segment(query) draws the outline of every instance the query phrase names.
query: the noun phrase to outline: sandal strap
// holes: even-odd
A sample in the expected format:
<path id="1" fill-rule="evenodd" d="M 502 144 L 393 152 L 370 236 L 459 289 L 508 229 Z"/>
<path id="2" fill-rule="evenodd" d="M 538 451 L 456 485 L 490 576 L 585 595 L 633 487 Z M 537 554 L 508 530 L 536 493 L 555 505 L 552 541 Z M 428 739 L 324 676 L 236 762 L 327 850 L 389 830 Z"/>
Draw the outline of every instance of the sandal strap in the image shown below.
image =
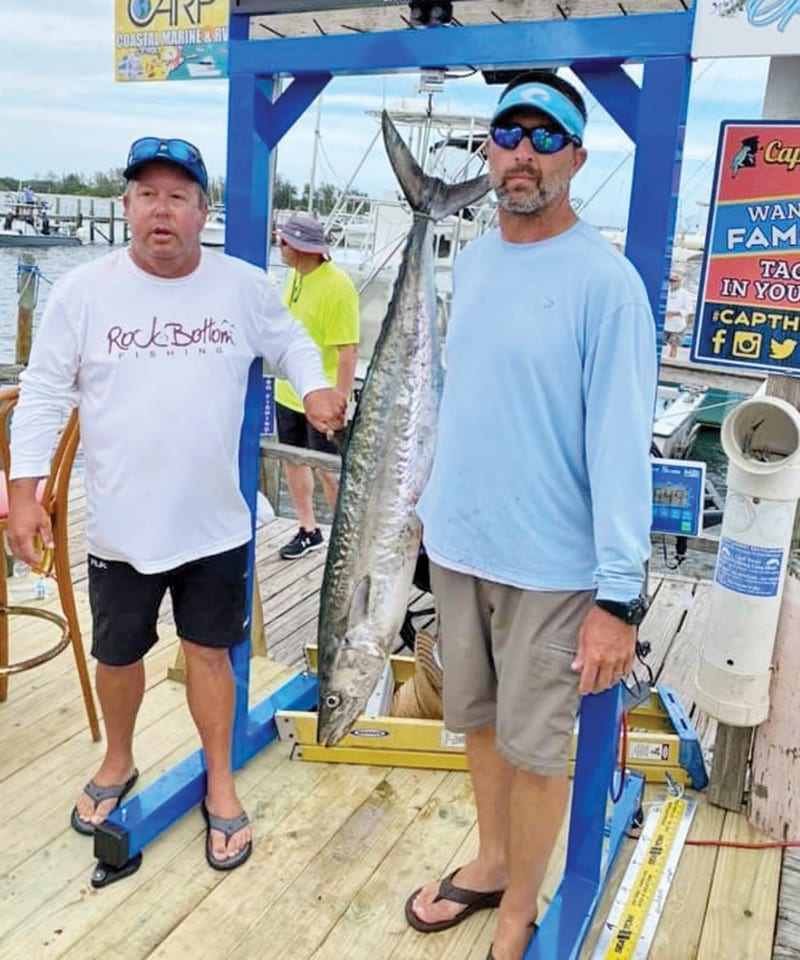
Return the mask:
<path id="1" fill-rule="evenodd" d="M 96 805 L 101 802 L 110 799 L 118 799 L 130 789 L 134 776 L 124 783 L 120 784 L 105 786 L 100 786 L 90 780 L 83 788 L 84 791 Z"/>
<path id="2" fill-rule="evenodd" d="M 497 891 L 476 891 L 458 887 L 451 882 L 458 869 L 441 880 L 438 893 L 434 899 L 434 903 L 443 900 L 449 900 L 467 906 L 499 896 Z"/>
<path id="3" fill-rule="evenodd" d="M 249 824 L 249 818 L 245 811 L 236 816 L 231 818 L 225 818 L 216 816 L 210 813 L 207 814 L 209 827 L 224 834 L 226 842 L 236 833 Z"/>

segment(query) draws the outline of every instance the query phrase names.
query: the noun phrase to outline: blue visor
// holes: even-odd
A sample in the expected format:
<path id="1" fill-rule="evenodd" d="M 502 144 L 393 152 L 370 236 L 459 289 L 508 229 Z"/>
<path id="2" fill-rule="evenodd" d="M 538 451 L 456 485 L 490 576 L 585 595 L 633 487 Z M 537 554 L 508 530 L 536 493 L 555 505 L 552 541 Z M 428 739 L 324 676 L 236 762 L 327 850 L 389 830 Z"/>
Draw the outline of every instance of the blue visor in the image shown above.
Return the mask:
<path id="1" fill-rule="evenodd" d="M 567 96 L 549 85 L 539 82 L 519 84 L 504 94 L 498 102 L 490 121 L 491 125 L 496 125 L 499 119 L 517 111 L 526 109 L 535 110 L 552 118 L 568 133 L 582 141 L 585 127 L 585 120 L 580 110 Z"/>
<path id="2" fill-rule="evenodd" d="M 139 168 L 152 161 L 161 161 L 170 162 L 180 167 L 207 192 L 208 188 L 208 174 L 200 152 L 193 144 L 181 139 L 165 139 L 154 137 L 144 137 L 134 141 L 130 148 L 126 167 L 123 174 L 126 179 L 131 179 Z"/>

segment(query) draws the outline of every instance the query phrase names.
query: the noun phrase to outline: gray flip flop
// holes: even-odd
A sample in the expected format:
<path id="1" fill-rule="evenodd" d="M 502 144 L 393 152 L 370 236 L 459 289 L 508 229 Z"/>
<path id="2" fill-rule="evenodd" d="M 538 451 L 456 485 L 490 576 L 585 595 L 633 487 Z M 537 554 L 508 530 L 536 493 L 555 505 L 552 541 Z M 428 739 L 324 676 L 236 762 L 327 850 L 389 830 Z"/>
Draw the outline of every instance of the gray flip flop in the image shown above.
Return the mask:
<path id="1" fill-rule="evenodd" d="M 216 830 L 224 834 L 227 843 L 233 835 L 249 823 L 248 816 L 245 811 L 232 818 L 224 818 L 213 815 L 208 810 L 204 799 L 201 804 L 201 811 L 206 823 L 206 837 L 205 854 L 208 864 L 214 869 L 222 871 L 231 870 L 239 866 L 247 860 L 252 852 L 252 841 L 250 841 L 234 856 L 221 860 L 214 857 L 211 841 L 211 829 Z"/>
<path id="2" fill-rule="evenodd" d="M 105 800 L 116 799 L 115 810 L 127 793 L 132 789 L 138 778 L 139 772 L 135 767 L 131 776 L 124 784 L 104 786 L 99 786 L 90 780 L 84 787 L 84 792 L 96 805 Z M 76 806 L 72 810 L 70 821 L 72 827 L 80 834 L 91 836 L 95 833 L 95 824 L 81 819 Z"/>

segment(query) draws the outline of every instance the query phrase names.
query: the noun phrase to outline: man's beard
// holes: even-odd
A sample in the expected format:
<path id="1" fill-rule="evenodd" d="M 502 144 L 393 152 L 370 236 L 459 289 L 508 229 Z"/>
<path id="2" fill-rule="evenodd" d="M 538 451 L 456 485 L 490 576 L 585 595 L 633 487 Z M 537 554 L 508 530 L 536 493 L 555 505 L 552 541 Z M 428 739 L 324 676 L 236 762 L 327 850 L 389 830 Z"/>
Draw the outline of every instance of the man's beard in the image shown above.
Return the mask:
<path id="1" fill-rule="evenodd" d="M 505 173 L 500 179 L 490 176 L 490 183 L 494 190 L 500 207 L 508 213 L 525 215 L 538 214 L 546 209 L 568 191 L 571 178 L 568 174 L 552 177 L 547 180 L 530 171 L 524 171 L 530 176 L 536 178 L 536 182 L 529 191 L 513 190 L 506 189 L 505 183 L 507 179 L 522 171 Z"/>

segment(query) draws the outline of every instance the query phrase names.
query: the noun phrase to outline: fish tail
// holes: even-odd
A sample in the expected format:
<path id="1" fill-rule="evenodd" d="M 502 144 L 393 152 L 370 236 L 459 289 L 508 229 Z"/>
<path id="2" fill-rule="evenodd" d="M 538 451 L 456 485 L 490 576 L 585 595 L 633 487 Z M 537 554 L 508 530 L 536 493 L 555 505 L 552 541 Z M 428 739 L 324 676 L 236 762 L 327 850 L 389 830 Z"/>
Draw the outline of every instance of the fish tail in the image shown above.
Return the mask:
<path id="1" fill-rule="evenodd" d="M 489 191 L 489 181 L 486 175 L 450 185 L 438 178 L 426 175 L 400 135 L 387 112 L 382 112 L 382 126 L 384 141 L 390 162 L 406 198 L 414 212 L 430 216 L 435 221 L 455 213 L 478 200 Z"/>

